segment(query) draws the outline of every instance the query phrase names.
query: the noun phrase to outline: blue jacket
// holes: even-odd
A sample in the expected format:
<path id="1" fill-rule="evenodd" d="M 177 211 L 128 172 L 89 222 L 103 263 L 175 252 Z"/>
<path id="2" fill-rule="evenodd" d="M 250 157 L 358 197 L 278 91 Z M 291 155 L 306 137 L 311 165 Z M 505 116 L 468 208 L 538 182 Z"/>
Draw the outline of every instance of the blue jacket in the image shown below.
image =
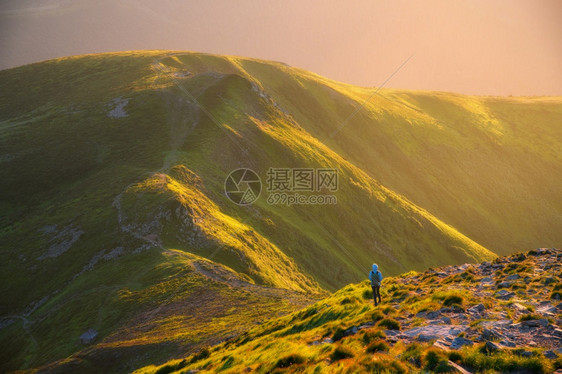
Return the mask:
<path id="1" fill-rule="evenodd" d="M 382 281 L 383 277 L 381 272 L 379 271 L 378 270 L 378 265 L 373 263 L 371 272 L 369 274 L 369 279 L 373 285 L 374 281 L 378 281 L 379 285 Z M 375 280 L 374 278 L 373 280 L 373 276 L 376 276 Z"/>

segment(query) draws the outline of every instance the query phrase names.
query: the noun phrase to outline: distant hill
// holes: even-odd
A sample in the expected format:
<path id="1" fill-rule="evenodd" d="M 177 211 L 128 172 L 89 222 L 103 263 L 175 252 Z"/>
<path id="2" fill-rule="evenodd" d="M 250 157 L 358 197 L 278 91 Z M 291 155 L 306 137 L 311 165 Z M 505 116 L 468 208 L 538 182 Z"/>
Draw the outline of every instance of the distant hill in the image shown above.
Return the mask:
<path id="1" fill-rule="evenodd" d="M 3 288 L 0 298 L 0 343 L 11 346 L 1 354 L 4 369 L 34 368 L 81 351 L 75 364 L 86 371 L 88 363 L 111 363 L 114 354 L 120 356 L 121 372 L 235 335 L 262 318 L 291 312 L 347 284 L 362 280 L 374 260 L 390 275 L 436 266 L 489 260 L 516 247 L 549 245 L 560 240 L 562 223 L 560 190 L 562 98 L 479 98 L 440 93 L 366 89 L 343 84 L 279 63 L 185 52 L 153 51 L 91 55 L 59 59 L 0 71 L 0 264 Z M 271 204 L 267 190 L 269 168 L 337 171 L 338 189 L 316 193 L 337 197 L 337 204 Z M 224 192 L 228 174 L 239 168 L 251 168 L 262 180 L 262 193 L 252 205 L 235 205 Z M 78 337 L 89 329 L 97 330 L 96 340 L 85 349 Z"/>

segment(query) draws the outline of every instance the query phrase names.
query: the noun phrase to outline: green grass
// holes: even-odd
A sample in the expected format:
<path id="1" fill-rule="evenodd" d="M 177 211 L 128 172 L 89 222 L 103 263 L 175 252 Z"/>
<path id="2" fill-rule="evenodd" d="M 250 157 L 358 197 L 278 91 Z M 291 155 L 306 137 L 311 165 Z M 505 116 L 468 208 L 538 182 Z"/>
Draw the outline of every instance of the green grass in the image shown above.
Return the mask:
<path id="1" fill-rule="evenodd" d="M 439 216 L 486 247 L 505 252 L 517 247 L 535 247 L 547 239 L 553 244 L 560 242 L 553 235 L 560 222 L 555 216 L 556 209 L 549 209 L 548 220 L 536 212 L 536 201 L 524 196 L 538 196 L 549 201 L 554 197 L 542 183 L 555 187 L 555 178 L 546 177 L 547 164 L 555 165 L 560 163 L 560 153 L 556 152 L 561 136 L 560 129 L 554 125 L 562 116 L 560 98 L 510 98 L 470 97 L 454 94 L 417 91 L 382 90 L 329 144 L 340 153 L 388 186 Z M 371 95 L 372 89 L 359 88 L 334 82 L 315 75 L 254 61 L 241 61 L 247 72 L 260 80 L 275 100 L 285 108 L 296 108 L 290 112 L 315 136 L 325 140 L 330 134 L 333 124 L 341 123 L 353 110 L 353 101 L 345 101 L 346 97 L 361 102 Z M 516 215 L 525 214 L 533 217 L 531 225 L 514 222 L 506 223 L 504 216 L 496 213 L 505 209 Z M 301 95 L 303 86 L 314 95 Z M 471 202 L 459 208 L 458 199 Z M 490 225 L 477 225 L 478 220 L 485 220 Z M 509 191 L 503 189 L 506 183 L 515 188 Z M 498 232 L 499 226 L 510 232 Z M 409 171 L 397 175 L 396 170 Z M 539 227 L 539 221 L 548 226 Z"/>
<path id="2" fill-rule="evenodd" d="M 370 343 L 375 339 L 383 338 L 387 338 L 384 332 L 379 330 L 377 331 L 368 331 L 364 333 L 362 339 L 364 344 L 368 345 Z"/>
<path id="3" fill-rule="evenodd" d="M 302 364 L 306 362 L 306 359 L 302 356 L 298 354 L 290 354 L 279 359 L 274 366 L 276 368 L 285 368 L 294 365 Z"/>
<path id="4" fill-rule="evenodd" d="M 552 372 L 552 366 L 548 359 L 536 356 L 528 357 L 521 357 L 510 352 L 506 352 L 502 351 L 490 354 L 482 353 L 480 348 L 477 346 L 469 348 L 463 350 L 463 355 L 461 362 L 474 370 L 480 371 L 491 370 L 498 372 L 502 372 L 525 371 L 540 374 Z"/>
<path id="5" fill-rule="evenodd" d="M 440 292 L 434 293 L 432 298 L 435 300 L 438 300 L 442 302 L 443 306 L 451 306 L 456 305 L 461 306 L 464 304 L 465 298 L 463 295 L 455 291 L 447 291 L 445 292 Z"/>
<path id="6" fill-rule="evenodd" d="M 336 347 L 333 352 L 329 356 L 332 361 L 336 361 L 348 358 L 351 358 L 355 356 L 354 352 L 349 348 L 344 346 L 339 345 L 341 346 L 336 346 Z"/>
<path id="7" fill-rule="evenodd" d="M 424 369 L 428 370 L 432 372 L 447 372 L 447 366 L 446 364 L 447 360 L 445 354 L 441 350 L 437 349 L 429 349 L 424 352 L 422 362 Z"/>
<path id="8" fill-rule="evenodd" d="M 408 345 L 401 356 L 401 360 L 409 362 L 417 366 L 421 366 L 422 362 L 422 358 L 424 354 L 424 346 L 415 342 Z"/>
<path id="9" fill-rule="evenodd" d="M 0 297 L 0 315 L 20 315 L 46 296 L 46 302 L 29 314 L 30 334 L 25 333 L 21 320 L 0 331 L 0 344 L 8 347 L 0 356 L 2 370 L 30 369 L 58 360 L 79 361 L 71 355 L 83 349 L 76 337 L 94 326 L 102 339 L 116 335 L 111 349 L 129 349 L 132 358 L 161 359 L 177 348 L 200 349 L 212 335 L 197 335 L 216 322 L 201 317 L 218 312 L 217 332 L 231 325 L 248 327 L 265 315 L 290 312 L 297 307 L 278 298 L 252 295 L 205 280 L 190 271 L 194 257 L 182 258 L 182 253 L 211 258 L 253 283 L 304 293 L 310 300 L 362 279 L 375 259 L 386 276 L 433 266 L 493 259 L 493 252 L 560 241 L 560 189 L 556 188 L 560 166 L 560 130 L 552 124 L 560 123 L 562 107 L 559 99 L 481 98 L 439 93 L 383 90 L 337 136 L 330 138 L 332 132 L 373 90 L 338 83 L 304 71 L 265 61 L 189 53 L 168 57 L 166 51 L 113 53 L 66 58 L 0 71 L 0 270 L 3 284 L 9 284 Z M 233 205 L 223 194 L 225 175 L 241 165 L 253 168 L 264 180 L 269 167 L 334 168 L 340 173 L 337 206 L 274 206 L 261 199 L 249 209 Z M 371 291 L 363 288 L 360 294 L 338 298 L 341 309 L 324 312 L 281 332 L 288 335 L 310 330 L 334 320 L 356 315 Z M 213 303 L 197 312 L 201 328 L 178 332 L 194 324 L 182 310 L 201 291 L 226 300 L 220 307 Z M 191 71 L 192 78 L 181 78 L 182 87 L 196 95 L 214 119 L 193 107 L 171 79 L 154 68 L 159 63 L 171 72 Z M 52 246 L 66 241 L 59 235 L 65 227 L 79 228 L 85 233 L 61 256 L 37 260 Z M 108 118 L 115 98 L 128 99 L 125 118 Z M 121 195 L 122 223 L 133 231 L 122 230 L 114 202 Z M 155 324 L 147 337 L 141 333 L 145 316 Z M 275 103 L 262 98 L 253 87 L 262 88 Z M 122 255 L 108 260 L 108 253 L 122 247 Z M 170 314 L 156 318 L 162 304 Z M 408 297 L 407 291 L 399 290 L 395 297 Z M 56 225 L 56 233 L 42 231 Z"/>
<path id="10" fill-rule="evenodd" d="M 385 318 L 378 322 L 377 325 L 378 327 L 385 328 L 391 330 L 400 330 L 401 327 L 399 322 L 393 319 L 387 318 Z"/>
<path id="11" fill-rule="evenodd" d="M 367 346 L 366 351 L 367 353 L 384 352 L 389 350 L 389 347 L 387 343 L 383 341 L 376 341 L 371 343 Z"/>
<path id="12" fill-rule="evenodd" d="M 529 314 L 525 314 L 521 316 L 518 320 L 518 322 L 520 322 L 532 320 L 538 320 L 544 317 L 541 316 L 536 314 L 530 313 Z"/>
<path id="13" fill-rule="evenodd" d="M 441 373 L 455 372 L 449 360 L 472 372 L 485 373 L 508 372 L 551 373 L 559 362 L 547 360 L 542 353 L 543 348 L 519 348 L 533 352 L 532 357 L 524 357 L 515 350 L 504 349 L 497 352 L 489 352 L 483 349 L 484 343 L 479 343 L 456 350 L 445 351 L 434 347 L 431 342 L 424 343 L 418 342 L 407 344 L 403 341 L 396 341 L 387 338 L 382 330 L 398 326 L 396 319 L 400 319 L 411 329 L 414 325 L 407 300 L 392 309 L 387 305 L 374 307 L 370 301 L 360 297 L 370 286 L 367 282 L 349 285 L 312 305 L 286 316 L 270 320 L 249 330 L 244 336 L 211 348 L 211 354 L 200 362 L 185 366 L 182 371 L 202 369 L 213 371 L 220 370 L 228 358 L 237 357 L 225 372 L 236 373 L 249 368 L 259 373 L 274 372 L 278 370 L 301 373 L 340 372 L 371 373 L 419 372 L 423 371 Z M 444 300 L 453 295 L 464 294 L 463 304 L 472 305 L 477 301 L 502 312 L 510 310 L 509 303 L 494 304 L 493 295 L 477 298 L 469 292 L 476 285 L 477 281 L 468 282 L 461 277 L 449 283 L 435 283 L 430 275 L 432 271 L 424 273 L 385 278 L 385 288 L 407 292 L 411 289 L 419 287 L 427 291 L 418 295 L 419 301 Z M 137 370 L 136 374 L 150 374 L 159 369 L 153 365 Z M 373 314 L 382 317 L 377 325 L 372 325 Z M 344 333 L 354 327 L 363 326 L 355 333 Z M 345 299 L 358 299 L 356 303 L 341 303 Z M 548 276 L 557 270 L 551 267 L 543 277 Z M 394 318 L 386 317 L 383 311 L 392 314 Z M 164 365 L 177 365 L 176 360 Z M 533 266 L 532 262 L 526 261 L 526 265 Z"/>
<path id="14" fill-rule="evenodd" d="M 555 284 L 550 295 L 551 300 L 552 299 L 556 299 L 561 300 L 562 298 L 562 283 L 558 283 L 556 284 Z"/>

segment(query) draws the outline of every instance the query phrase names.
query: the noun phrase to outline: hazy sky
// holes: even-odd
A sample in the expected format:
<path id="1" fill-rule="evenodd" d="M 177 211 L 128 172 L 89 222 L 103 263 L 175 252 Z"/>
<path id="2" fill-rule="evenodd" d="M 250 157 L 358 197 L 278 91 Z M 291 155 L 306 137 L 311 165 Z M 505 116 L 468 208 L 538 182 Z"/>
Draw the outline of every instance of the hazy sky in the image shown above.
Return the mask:
<path id="1" fill-rule="evenodd" d="M 486 0 L 464 1 L 442 0 L 406 1 L 351 0 L 331 1 L 284 0 L 280 1 L 260 0 L 0 0 L 0 69 L 56 57 L 97 52 L 139 49 L 177 49 L 254 57 L 285 62 L 340 81 L 366 86 L 378 86 L 410 56 L 415 55 L 388 83 L 387 87 L 452 91 L 473 94 L 504 95 L 562 95 L 562 0 Z"/>

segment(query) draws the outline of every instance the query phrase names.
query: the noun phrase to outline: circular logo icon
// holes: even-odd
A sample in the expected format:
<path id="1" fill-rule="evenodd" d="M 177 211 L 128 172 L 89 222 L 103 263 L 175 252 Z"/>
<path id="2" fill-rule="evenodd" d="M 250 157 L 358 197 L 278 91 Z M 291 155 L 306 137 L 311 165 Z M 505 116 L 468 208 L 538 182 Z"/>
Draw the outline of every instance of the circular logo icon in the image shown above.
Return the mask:
<path id="1" fill-rule="evenodd" d="M 253 170 L 245 168 L 240 168 L 231 172 L 226 179 L 224 186 L 226 195 L 230 200 L 239 205 L 247 205 L 251 204 L 257 200 L 261 192 L 262 185 L 259 177 Z"/>

